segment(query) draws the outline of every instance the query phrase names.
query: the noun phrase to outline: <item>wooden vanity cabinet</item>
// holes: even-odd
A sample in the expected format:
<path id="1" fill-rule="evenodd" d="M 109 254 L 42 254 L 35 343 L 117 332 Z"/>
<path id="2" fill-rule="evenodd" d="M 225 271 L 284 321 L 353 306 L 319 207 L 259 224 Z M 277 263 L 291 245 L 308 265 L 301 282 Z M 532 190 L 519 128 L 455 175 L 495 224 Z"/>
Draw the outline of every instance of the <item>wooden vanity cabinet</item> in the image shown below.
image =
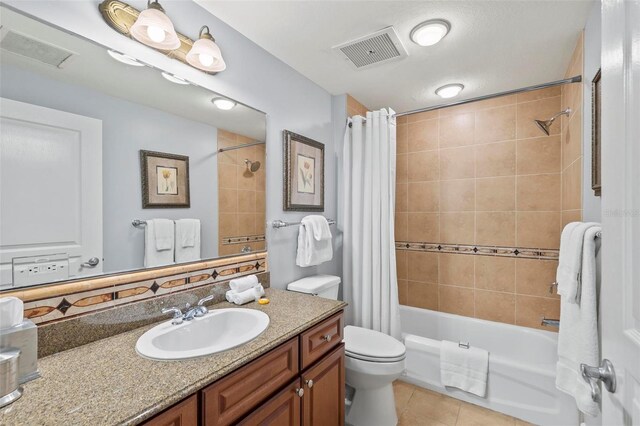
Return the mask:
<path id="1" fill-rule="evenodd" d="M 196 426 L 198 423 L 198 395 L 195 394 L 168 409 L 144 423 L 144 426 Z"/>
<path id="2" fill-rule="evenodd" d="M 344 425 L 345 366 L 343 336 L 343 313 L 339 312 L 226 376 L 148 421 L 145 425 L 156 426 L 224 426 L 237 424 L 251 426 L 340 426 Z"/>

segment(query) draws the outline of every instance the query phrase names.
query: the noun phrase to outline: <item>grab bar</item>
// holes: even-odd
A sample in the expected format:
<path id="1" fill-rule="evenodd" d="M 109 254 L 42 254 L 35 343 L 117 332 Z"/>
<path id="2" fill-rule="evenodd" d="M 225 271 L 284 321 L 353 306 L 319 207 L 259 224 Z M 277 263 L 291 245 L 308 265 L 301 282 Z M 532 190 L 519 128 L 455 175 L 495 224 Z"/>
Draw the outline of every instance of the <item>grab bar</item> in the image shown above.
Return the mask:
<path id="1" fill-rule="evenodd" d="M 559 327 L 560 323 L 560 320 L 558 319 L 549 319 L 545 317 L 543 317 L 541 321 L 541 325 L 544 326 Z"/>

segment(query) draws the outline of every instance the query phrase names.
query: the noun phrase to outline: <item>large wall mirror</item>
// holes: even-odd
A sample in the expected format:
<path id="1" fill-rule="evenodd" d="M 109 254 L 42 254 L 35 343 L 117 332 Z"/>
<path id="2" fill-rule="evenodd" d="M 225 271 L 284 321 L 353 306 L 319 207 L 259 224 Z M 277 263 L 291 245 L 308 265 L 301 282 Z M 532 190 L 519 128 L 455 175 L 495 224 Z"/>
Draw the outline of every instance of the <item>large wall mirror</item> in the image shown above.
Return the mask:
<path id="1" fill-rule="evenodd" d="M 265 250 L 265 114 L 209 91 L 87 40 L 35 20 L 2 6 L 2 27 L 0 31 L 0 136 L 0 291 L 86 277 Z"/>

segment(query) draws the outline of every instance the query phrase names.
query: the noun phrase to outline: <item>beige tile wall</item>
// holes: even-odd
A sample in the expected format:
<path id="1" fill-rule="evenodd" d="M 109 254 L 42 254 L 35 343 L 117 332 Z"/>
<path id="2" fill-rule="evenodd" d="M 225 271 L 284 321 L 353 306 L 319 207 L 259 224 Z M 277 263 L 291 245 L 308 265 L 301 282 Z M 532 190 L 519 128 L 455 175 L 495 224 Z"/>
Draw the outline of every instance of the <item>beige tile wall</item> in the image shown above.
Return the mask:
<path id="1" fill-rule="evenodd" d="M 582 217 L 582 178 L 583 174 L 582 165 L 582 115 L 583 111 L 582 106 L 583 83 L 573 83 L 562 87 L 562 102 L 563 108 L 569 107 L 573 111 L 568 118 L 563 116 L 561 124 L 562 166 L 562 223 L 565 224 L 574 221 L 579 221 Z M 583 38 L 585 34 L 581 33 L 565 76 L 570 77 L 583 74 Z"/>
<path id="2" fill-rule="evenodd" d="M 265 241 L 246 244 L 227 245 L 222 243 L 225 237 L 234 237 L 260 235 L 264 235 L 265 223 L 265 190 L 266 186 L 265 175 L 265 149 L 264 144 L 232 151 L 228 151 L 218 154 L 219 220 L 219 256 L 239 253 L 242 247 L 249 245 L 253 251 L 265 249 Z M 218 148 L 234 146 L 254 142 L 252 139 L 220 129 L 218 129 Z M 248 173 L 244 159 L 261 162 L 261 168 L 255 173 Z"/>
<path id="3" fill-rule="evenodd" d="M 551 128 L 551 136 L 544 135 L 532 120 L 550 118 L 566 106 L 562 102 L 569 96 L 559 86 L 402 117 L 398 119 L 397 159 L 396 241 L 532 248 L 558 249 L 562 222 L 580 208 L 580 199 L 576 200 L 573 185 L 581 186 L 580 163 L 574 146 L 564 140 L 572 129 L 571 120 L 564 127 L 559 120 Z M 559 299 L 548 291 L 549 284 L 553 282 L 558 261 L 550 260 L 397 250 L 400 300 L 403 304 L 530 327 L 539 327 L 541 317 L 559 318 Z M 574 99 L 581 90 L 571 91 L 578 112 L 581 100 Z"/>
<path id="4" fill-rule="evenodd" d="M 356 115 L 365 116 L 368 108 L 361 103 L 350 95 L 347 94 L 347 114 L 349 118 Z"/>

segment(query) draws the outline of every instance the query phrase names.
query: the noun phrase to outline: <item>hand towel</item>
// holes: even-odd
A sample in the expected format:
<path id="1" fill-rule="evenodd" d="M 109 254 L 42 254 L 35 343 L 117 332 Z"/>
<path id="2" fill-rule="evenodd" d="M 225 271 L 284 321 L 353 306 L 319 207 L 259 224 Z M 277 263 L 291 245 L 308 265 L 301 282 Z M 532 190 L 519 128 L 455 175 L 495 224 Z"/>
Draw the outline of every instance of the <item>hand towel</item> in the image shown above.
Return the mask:
<path id="1" fill-rule="evenodd" d="M 320 216 L 308 216 L 303 218 L 299 230 L 296 263 L 299 266 L 305 267 L 318 265 L 324 262 L 331 260 L 333 256 L 331 231 L 328 228 L 328 223 L 324 217 Z M 317 234 L 320 239 L 315 239 Z"/>
<path id="2" fill-rule="evenodd" d="M 565 297 L 568 303 L 578 303 L 581 275 L 583 244 L 585 232 L 589 229 L 599 224 L 592 222 L 583 223 L 579 222 L 574 222 L 567 225 L 563 231 L 561 241 L 559 263 L 556 276 L 556 282 L 558 283 L 557 292 L 560 295 Z"/>
<path id="3" fill-rule="evenodd" d="M 230 302 L 238 305 L 242 305 L 253 301 L 257 301 L 259 298 L 265 294 L 263 286 L 260 284 L 241 292 L 237 292 L 233 290 L 227 291 L 225 295 L 226 299 Z"/>
<path id="4" fill-rule="evenodd" d="M 23 320 L 24 305 L 22 300 L 16 297 L 2 297 L 0 300 L 0 329 L 4 329 L 9 328 L 21 323 Z"/>
<path id="5" fill-rule="evenodd" d="M 237 293 L 240 293 L 253 287 L 259 284 L 259 282 L 256 275 L 251 275 L 243 277 L 234 279 L 230 281 L 230 288 Z"/>
<path id="6" fill-rule="evenodd" d="M 175 222 L 176 243 L 175 256 L 176 262 L 185 262 L 197 260 L 201 259 L 201 227 L 200 220 L 196 219 L 180 219 Z"/>
<path id="7" fill-rule="evenodd" d="M 448 386 L 455 387 L 474 394 L 481 397 L 485 397 L 487 384 L 489 357 L 488 351 L 476 347 L 461 348 L 458 343 L 447 341 L 442 341 L 441 346 L 440 361 L 441 381 L 444 386 Z"/>
<path id="8" fill-rule="evenodd" d="M 145 229 L 145 240 L 144 267 L 150 267 L 159 266 L 174 263 L 174 245 L 175 241 L 174 234 L 174 221 L 166 219 L 153 219 L 147 221 Z"/>
<path id="9" fill-rule="evenodd" d="M 558 337 L 558 358 L 556 376 L 556 387 L 560 390 L 573 396 L 579 410 L 592 416 L 599 415 L 599 405 L 591 399 L 591 392 L 590 387 L 583 378 L 580 371 L 580 364 L 584 363 L 593 366 L 599 365 L 600 360 L 598 339 L 597 294 L 597 283 L 599 279 L 597 264 L 597 258 L 600 242 L 596 235 L 602 229 L 598 226 L 592 226 L 584 232 L 583 240 L 581 276 L 583 281 L 580 287 L 579 303 L 575 303 L 574 299 L 568 300 L 565 296 L 561 296 L 561 304 L 560 325 Z"/>
<path id="10" fill-rule="evenodd" d="M 310 215 L 303 218 L 302 223 L 306 225 L 308 223 L 312 229 L 313 232 L 313 236 L 316 241 L 321 241 L 328 240 L 332 238 L 332 236 L 329 224 L 327 220 L 324 216 L 318 215 Z"/>

